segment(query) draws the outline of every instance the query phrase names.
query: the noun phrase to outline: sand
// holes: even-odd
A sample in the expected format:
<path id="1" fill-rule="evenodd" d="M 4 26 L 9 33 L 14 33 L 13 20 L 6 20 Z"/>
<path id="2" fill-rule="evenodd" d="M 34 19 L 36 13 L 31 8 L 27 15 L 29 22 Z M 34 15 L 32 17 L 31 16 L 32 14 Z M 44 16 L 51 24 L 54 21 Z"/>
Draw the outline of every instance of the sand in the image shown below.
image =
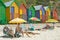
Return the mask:
<path id="1" fill-rule="evenodd" d="M 55 29 L 51 30 L 46 30 L 42 31 L 44 30 L 38 31 L 33 31 L 41 34 L 37 35 L 30 35 L 30 37 L 27 37 L 25 34 L 24 37 L 14 38 L 10 39 L 12 38 L 0 38 L 0 40 L 60 40 L 60 28 L 59 27 L 55 27 Z M 0 29 L 0 36 L 4 35 Z M 56 25 L 58 25 L 57 23 Z"/>

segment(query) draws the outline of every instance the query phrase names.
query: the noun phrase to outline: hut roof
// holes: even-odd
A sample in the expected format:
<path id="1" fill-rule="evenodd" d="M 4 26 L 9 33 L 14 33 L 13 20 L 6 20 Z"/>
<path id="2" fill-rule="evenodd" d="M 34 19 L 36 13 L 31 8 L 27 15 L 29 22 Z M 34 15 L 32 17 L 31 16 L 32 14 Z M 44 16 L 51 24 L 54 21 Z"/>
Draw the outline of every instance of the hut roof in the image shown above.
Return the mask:
<path id="1" fill-rule="evenodd" d="M 1 3 L 6 7 L 2 1 L 3 0 L 0 0 L 0 4 Z"/>
<path id="2" fill-rule="evenodd" d="M 20 7 L 21 3 L 25 4 L 26 6 L 26 4 L 25 0 L 15 0 L 16 4 Z"/>
<path id="3" fill-rule="evenodd" d="M 32 5 L 28 8 L 31 9 L 33 8 L 35 10 L 34 6 Z"/>
<path id="4" fill-rule="evenodd" d="M 39 6 L 34 6 L 35 10 L 41 10 L 39 9 L 43 6 L 41 5 L 37 5 Z"/>
<path id="5" fill-rule="evenodd" d="M 24 3 L 26 6 L 26 4 L 25 0 L 24 1 L 22 0 L 5 0 L 7 1 L 2 0 L 2 1 L 6 7 L 9 7 L 14 1 L 17 5 L 18 6 L 20 7 L 21 3 Z"/>
<path id="6" fill-rule="evenodd" d="M 9 7 L 14 1 L 15 0 L 10 0 L 12 1 L 6 2 L 4 3 L 6 7 Z"/>
<path id="7" fill-rule="evenodd" d="M 45 6 L 44 8 L 46 11 L 49 7 L 50 6 Z"/>
<path id="8" fill-rule="evenodd" d="M 22 6 L 23 5 L 26 9 L 26 5 L 23 3 L 21 3 L 20 6 Z"/>

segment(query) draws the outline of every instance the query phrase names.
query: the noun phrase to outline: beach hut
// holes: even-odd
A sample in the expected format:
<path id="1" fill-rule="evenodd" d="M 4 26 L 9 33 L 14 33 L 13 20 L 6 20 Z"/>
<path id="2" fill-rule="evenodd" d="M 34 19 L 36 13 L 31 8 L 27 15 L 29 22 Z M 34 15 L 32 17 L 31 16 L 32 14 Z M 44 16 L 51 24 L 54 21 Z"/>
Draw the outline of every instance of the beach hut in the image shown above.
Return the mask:
<path id="1" fill-rule="evenodd" d="M 42 22 L 45 22 L 46 18 L 45 17 L 45 13 L 46 13 L 44 8 L 43 5 L 40 9 L 42 12 Z"/>
<path id="2" fill-rule="evenodd" d="M 6 7 L 2 1 L 0 0 L 0 24 L 6 24 L 7 23 L 6 12 Z"/>
<path id="3" fill-rule="evenodd" d="M 17 4 L 15 3 L 17 2 L 13 2 L 11 5 L 10 10 L 11 15 L 11 19 L 19 17 L 19 8 Z"/>
<path id="4" fill-rule="evenodd" d="M 36 11 L 36 17 L 40 19 L 41 18 L 40 15 L 40 7 L 41 9 L 42 5 L 36 5 L 38 6 L 34 6 L 34 7 Z"/>
<path id="5" fill-rule="evenodd" d="M 45 17 L 46 15 L 46 20 L 50 19 L 51 17 L 51 12 L 49 6 L 46 6 L 44 7 L 46 12 Z"/>
<path id="6" fill-rule="evenodd" d="M 32 11 L 29 9 L 27 9 L 27 19 L 29 23 L 30 23 L 29 17 L 30 19 L 32 16 Z"/>
<path id="7" fill-rule="evenodd" d="M 10 5 L 11 5 L 13 1 L 8 1 L 10 2 L 6 2 L 4 3 L 6 7 L 6 13 L 7 21 L 10 21 Z"/>
<path id="8" fill-rule="evenodd" d="M 28 17 L 27 18 L 29 23 L 32 21 L 28 20 L 32 17 L 35 17 L 35 9 L 33 5 L 31 5 L 27 10 L 27 15 Z"/>
<path id="9" fill-rule="evenodd" d="M 27 9 L 25 4 L 23 3 L 21 4 L 20 5 L 20 10 L 22 10 L 22 14 L 26 14 Z"/>
<path id="10" fill-rule="evenodd" d="M 24 18 L 22 19 L 27 20 L 27 9 L 25 4 L 23 3 L 20 4 L 20 10 L 19 8 L 20 12 L 20 18 Z"/>
<path id="11" fill-rule="evenodd" d="M 8 20 L 8 21 L 14 18 L 15 18 L 19 17 L 18 8 L 17 3 L 16 5 L 16 1 L 15 3 L 14 0 L 11 1 L 3 3 L 6 5 L 6 13 Z"/>
<path id="12" fill-rule="evenodd" d="M 55 7 L 53 10 L 53 19 L 58 20 L 58 18 L 57 9 Z"/>
<path id="13" fill-rule="evenodd" d="M 41 21 L 42 19 L 42 23 L 44 21 L 45 23 L 45 10 L 43 6 L 41 5 L 37 5 L 39 6 L 34 6 L 34 7 L 36 11 L 36 16 L 38 19 L 39 17 Z"/>
<path id="14" fill-rule="evenodd" d="M 30 9 L 32 13 L 32 17 L 35 17 L 36 11 L 33 5 L 32 5 L 28 8 Z"/>

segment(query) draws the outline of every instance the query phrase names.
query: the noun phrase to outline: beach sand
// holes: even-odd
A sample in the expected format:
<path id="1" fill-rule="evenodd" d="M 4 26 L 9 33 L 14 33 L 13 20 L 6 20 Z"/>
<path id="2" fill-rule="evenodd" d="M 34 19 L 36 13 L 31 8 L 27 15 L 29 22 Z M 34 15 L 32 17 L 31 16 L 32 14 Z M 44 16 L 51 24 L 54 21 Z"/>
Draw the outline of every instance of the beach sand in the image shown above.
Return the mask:
<path id="1" fill-rule="evenodd" d="M 59 27 L 55 27 L 55 29 L 51 30 L 46 30 L 42 31 L 44 30 L 39 31 L 35 31 L 33 32 L 40 33 L 39 35 L 30 35 L 30 37 L 27 37 L 27 35 L 24 35 L 24 37 L 14 38 L 0 38 L 0 40 L 60 40 L 60 28 Z M 2 31 L 0 29 L 0 36 L 4 35 Z M 58 25 L 57 23 L 55 26 Z"/>

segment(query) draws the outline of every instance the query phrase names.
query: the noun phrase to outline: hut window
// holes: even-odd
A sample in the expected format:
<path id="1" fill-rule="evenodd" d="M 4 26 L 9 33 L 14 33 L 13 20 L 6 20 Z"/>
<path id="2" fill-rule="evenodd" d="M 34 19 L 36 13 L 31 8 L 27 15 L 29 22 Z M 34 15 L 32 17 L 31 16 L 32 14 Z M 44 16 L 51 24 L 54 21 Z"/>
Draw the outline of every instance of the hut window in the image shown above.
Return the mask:
<path id="1" fill-rule="evenodd" d="M 40 13 L 38 9 L 36 12 L 36 17 L 39 18 L 40 18 Z"/>

